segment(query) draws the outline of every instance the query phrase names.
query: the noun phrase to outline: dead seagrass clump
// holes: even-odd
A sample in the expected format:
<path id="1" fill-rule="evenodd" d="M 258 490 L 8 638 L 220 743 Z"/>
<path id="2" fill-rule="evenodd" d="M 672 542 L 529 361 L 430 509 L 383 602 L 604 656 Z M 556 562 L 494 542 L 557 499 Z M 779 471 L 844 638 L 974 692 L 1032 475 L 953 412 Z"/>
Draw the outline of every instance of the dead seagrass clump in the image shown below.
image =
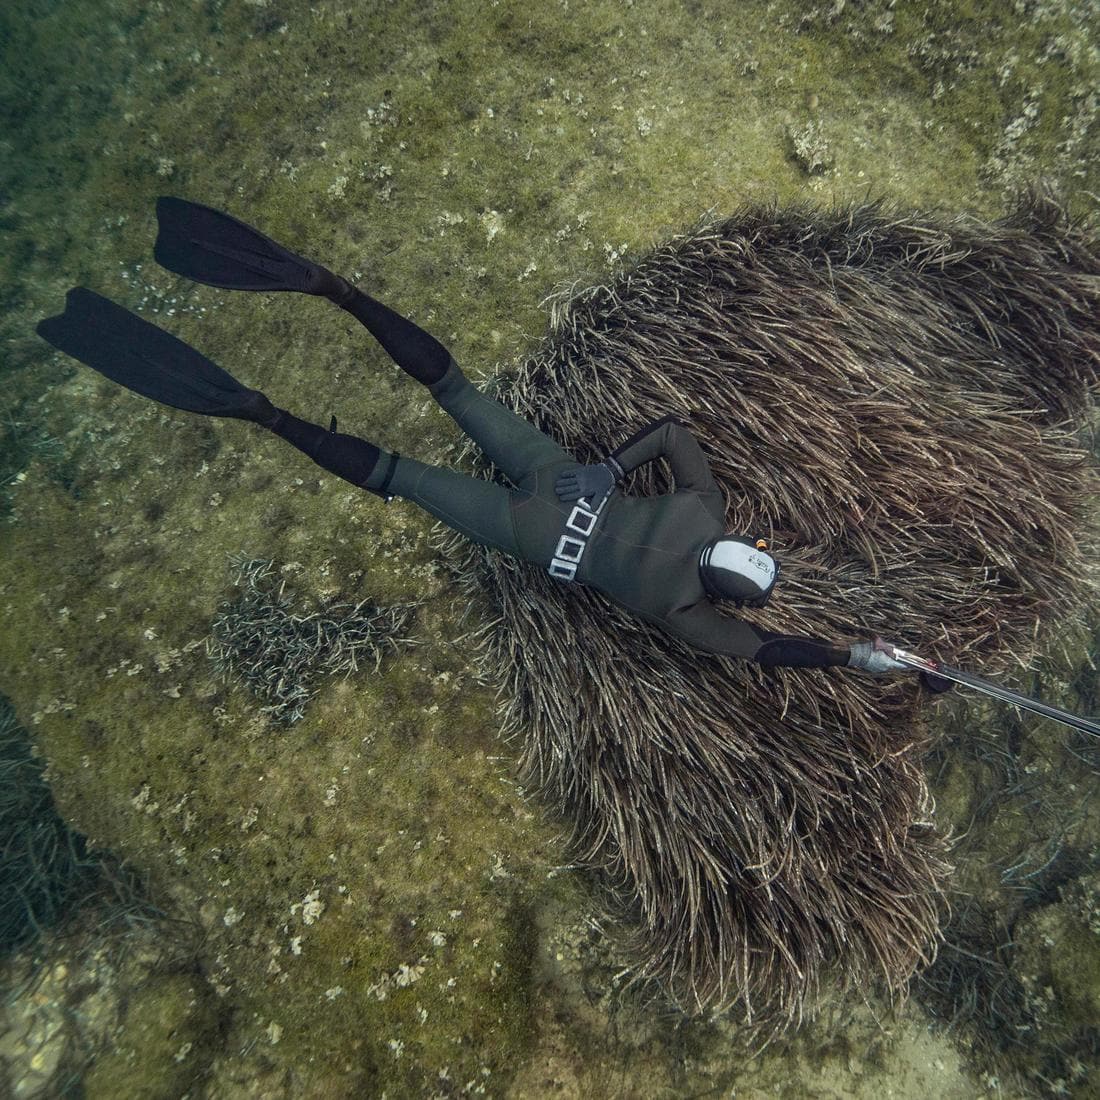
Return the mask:
<path id="1" fill-rule="evenodd" d="M 312 612 L 296 605 L 296 597 L 276 575 L 274 562 L 240 556 L 233 559 L 239 596 L 219 607 L 207 639 L 206 652 L 223 678 L 243 681 L 265 704 L 262 710 L 283 724 L 293 724 L 303 717 L 306 704 L 316 694 L 322 679 L 354 674 L 364 662 L 378 668 L 384 655 L 418 643 L 405 633 L 417 604 L 380 606 L 368 599 L 355 603 L 328 603 Z"/>
<path id="2" fill-rule="evenodd" d="M 783 580 L 768 608 L 743 614 L 772 630 L 847 640 L 880 634 L 928 653 L 1010 677 L 1057 625 L 1079 614 L 1089 593 L 1087 562 L 1096 559 L 1096 534 L 1088 519 L 1100 481 L 1076 434 L 1096 393 L 1100 360 L 1100 255 L 1094 230 L 1071 222 L 1052 199 L 1032 195 L 1013 216 L 994 224 L 893 213 L 877 203 L 832 210 L 756 206 L 667 242 L 616 279 L 557 301 L 549 338 L 502 389 L 502 397 L 585 461 L 596 460 L 648 421 L 672 412 L 693 428 L 728 499 L 728 530 L 765 535 L 784 565 Z M 575 858 L 599 872 L 633 936 L 639 979 L 653 979 L 689 1012 L 732 1008 L 763 1029 L 789 1026 L 811 1007 L 823 980 L 863 989 L 877 980 L 897 994 L 936 951 L 948 868 L 922 771 L 927 702 L 912 679 L 876 681 L 842 670 L 775 670 L 703 654 L 636 620 L 593 591 L 561 585 L 538 568 L 444 537 L 460 578 L 497 601 L 500 621 L 485 631 L 485 669 L 507 685 L 506 730 L 522 735 L 524 779 L 573 820 Z M 633 475 L 626 492 L 669 491 L 669 473 L 660 462 Z"/>

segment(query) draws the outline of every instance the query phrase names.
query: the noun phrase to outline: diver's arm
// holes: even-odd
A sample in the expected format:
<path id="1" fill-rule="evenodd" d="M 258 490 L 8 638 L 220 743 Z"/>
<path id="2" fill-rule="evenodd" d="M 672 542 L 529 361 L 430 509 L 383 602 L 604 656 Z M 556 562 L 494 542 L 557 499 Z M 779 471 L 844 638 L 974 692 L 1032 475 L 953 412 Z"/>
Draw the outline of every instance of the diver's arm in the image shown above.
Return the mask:
<path id="1" fill-rule="evenodd" d="M 668 414 L 643 428 L 599 463 L 585 466 L 571 467 L 563 471 L 555 485 L 556 494 L 564 501 L 574 501 L 582 497 L 601 499 L 606 492 L 640 466 L 659 457 L 666 457 L 670 464 L 677 491 L 692 491 L 700 494 L 709 511 L 720 521 L 724 518 L 725 500 L 713 477 L 701 448 L 690 431 Z"/>
<path id="2" fill-rule="evenodd" d="M 851 646 L 835 645 L 818 638 L 779 634 L 763 630 L 744 621 L 720 613 L 706 600 L 690 607 L 674 613 L 664 620 L 669 630 L 695 647 L 708 652 L 753 660 L 765 667 L 787 667 L 820 668 L 847 665 L 851 654 Z"/>
<path id="3" fill-rule="evenodd" d="M 669 461 L 677 488 L 702 493 L 719 492 L 701 448 L 692 433 L 670 414 L 647 425 L 611 453 L 604 461 L 612 470 L 617 482 L 640 466 L 659 457 L 666 457 Z"/>

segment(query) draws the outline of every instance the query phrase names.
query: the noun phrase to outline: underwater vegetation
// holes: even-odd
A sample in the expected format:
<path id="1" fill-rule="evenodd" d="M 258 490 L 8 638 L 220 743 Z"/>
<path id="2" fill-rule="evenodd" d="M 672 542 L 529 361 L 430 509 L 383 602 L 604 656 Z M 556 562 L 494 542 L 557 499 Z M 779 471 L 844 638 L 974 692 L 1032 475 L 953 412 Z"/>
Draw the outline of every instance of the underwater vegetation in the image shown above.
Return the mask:
<path id="1" fill-rule="evenodd" d="M 9 487 L 19 484 L 26 477 L 25 468 L 34 459 L 49 461 L 58 459 L 62 451 L 62 444 L 43 430 L 17 417 L 9 408 L 0 417 L 0 515 L 5 514 L 10 506 Z"/>
<path id="2" fill-rule="evenodd" d="M 766 537 L 784 566 L 783 582 L 767 613 L 769 629 L 847 639 L 886 631 L 923 651 L 998 672 L 1029 658 L 1046 630 L 1080 617 L 1090 598 L 1086 562 L 1097 535 L 1087 510 L 1100 482 L 1078 436 L 1100 375 L 1100 257 L 1095 230 L 1071 219 L 1052 197 L 1033 193 L 999 223 L 927 217 L 872 204 L 833 208 L 753 206 L 669 241 L 604 285 L 559 302 L 550 336 L 503 397 L 583 457 L 599 458 L 610 422 L 624 433 L 673 412 L 695 431 L 728 498 L 727 529 Z M 689 1013 L 735 1008 L 748 1024 L 774 1030 L 800 1021 L 825 981 L 899 991 L 937 952 L 948 871 L 946 844 L 933 825 L 922 760 L 928 745 L 927 711 L 912 683 L 872 684 L 856 676 L 760 669 L 699 653 L 648 628 L 592 591 L 562 588 L 534 567 L 518 566 L 447 541 L 471 592 L 487 585 L 499 606 L 503 627 L 485 637 L 485 665 L 514 690 L 509 729 L 524 732 L 524 780 L 576 821 L 573 849 L 579 862 L 602 871 L 613 905 L 632 922 L 638 979 L 653 979 Z M 626 491 L 669 491 L 668 472 L 644 472 Z"/>
<path id="3" fill-rule="evenodd" d="M 94 901 L 108 906 L 103 923 L 152 911 L 143 899 L 138 878 L 105 853 L 90 851 L 85 837 L 68 825 L 58 813 L 41 761 L 35 757 L 29 733 L 18 724 L 8 699 L 0 697 L 0 932 L 0 957 L 30 942 L 55 925 L 71 918 L 84 906 Z"/>
<path id="4" fill-rule="evenodd" d="M 11 415 L 39 437 L 62 440 L 64 466 L 36 453 L 8 468 L 1 573 L 0 685 L 36 737 L 63 813 L 155 878 L 174 915 L 198 918 L 192 981 L 120 981 L 128 1012 L 83 1083 L 88 1098 L 118 1096 L 120 1082 L 174 1096 L 600 1096 L 783 1095 L 1005 1100 L 1031 1093 L 1010 1083 L 1005 1063 L 1061 1038 L 1049 1015 L 1085 1017 L 1088 1003 L 1066 979 L 1066 963 L 1085 959 L 1071 874 L 1100 835 L 1095 816 L 1069 835 L 1049 890 L 1018 923 L 976 875 L 983 915 L 961 947 L 1036 979 L 1044 1028 L 1003 1050 L 997 1085 L 975 1075 L 964 985 L 948 992 L 943 1020 L 963 1006 L 954 1029 L 929 1028 L 923 991 L 894 1015 L 871 997 L 861 1024 L 823 1014 L 750 1061 L 739 1048 L 740 1028 L 658 1011 L 620 991 L 621 958 L 596 966 L 618 926 L 592 927 L 588 876 L 564 871 L 556 821 L 510 783 L 518 748 L 496 745 L 493 700 L 468 662 L 461 605 L 429 550 L 429 523 L 411 507 L 363 500 L 255 437 L 144 407 L 44 349 L 33 328 L 80 281 L 177 330 L 227 367 L 325 419 L 334 411 L 366 435 L 444 463 L 455 457 L 454 426 L 394 381 L 391 365 L 337 321 L 280 300 L 243 301 L 181 285 L 148 263 L 154 197 L 169 191 L 233 210 L 310 249 L 444 339 L 474 376 L 512 366 L 537 346 L 547 322 L 539 301 L 564 280 L 590 286 L 711 209 L 727 214 L 748 199 L 839 201 L 885 195 L 909 208 L 1000 216 L 1012 186 L 1051 175 L 1075 211 L 1094 209 L 1100 170 L 1095 9 L 1080 0 L 837 0 L 683 4 L 659 0 L 337 3 L 330 0 L 218 0 L 192 5 L 93 0 L 78 4 L 9 4 L 0 11 L 0 234 L 0 370 Z M 429 596 L 415 627 L 425 644 L 358 676 L 322 680 L 299 722 L 280 730 L 250 691 L 215 687 L 201 643 L 226 592 L 225 554 L 242 545 L 256 558 L 300 565 L 292 585 L 309 602 L 338 589 L 392 603 Z M 1062 761 L 1041 724 L 1022 740 L 1015 766 L 1041 789 L 1001 800 L 1021 821 L 999 845 L 980 824 L 952 861 L 984 868 L 997 889 L 1004 870 L 1021 889 L 1057 850 L 1062 774 L 1023 771 Z M 976 784 L 993 765 L 971 758 L 968 736 L 996 745 L 1013 731 L 1003 712 L 944 697 L 926 709 L 965 719 L 945 746 Z M 925 763 L 940 828 L 970 824 L 938 755 Z M 1055 1052 L 1039 1072 L 1083 1099 L 1096 1089 Z M 1073 951 L 1041 968 L 1044 938 L 1074 929 Z M 303 906 L 319 889 L 326 913 L 306 927 Z M 593 424 L 592 446 L 614 443 L 616 424 Z M 911 708 L 883 713 L 904 739 Z M 989 672 L 1021 687 L 1016 663 Z M 995 951 L 1017 928 L 1027 949 Z M 1022 812 L 1040 794 L 1051 812 Z M 858 703 L 878 704 L 878 683 Z"/>
<path id="5" fill-rule="evenodd" d="M 1100 774 L 1100 743 L 1083 731 L 1065 731 L 1043 744 L 1044 734 L 1012 714 L 1002 715 L 996 737 L 972 729 L 962 713 L 952 716 L 927 761 L 930 776 L 962 829 L 952 852 L 959 866 L 950 890 L 951 906 L 939 955 L 913 986 L 917 996 L 992 1074 L 1009 1064 L 1041 1095 L 1085 1095 L 1100 1055 L 1100 849 L 1095 842 L 1095 783 Z M 1081 713 L 1096 714 L 1100 681 L 1087 660 L 1076 682 L 1067 686 L 1067 699 Z M 1094 615 L 1082 639 L 1085 653 L 1100 653 L 1100 622 Z M 1035 691 L 1051 691 L 1051 677 L 1035 674 Z"/>
<path id="6" fill-rule="evenodd" d="M 89 857 L 83 837 L 67 826 L 58 814 L 40 762 L 32 756 L 30 736 L 17 723 L 9 701 L 0 698 L 0 835 L 3 839 L 3 858 L 0 862 L 0 952 L 8 952 L 26 942 L 66 913 L 73 896 L 88 888 L 96 873 L 98 863 Z"/>
<path id="7" fill-rule="evenodd" d="M 263 712 L 287 726 L 302 719 L 306 705 L 325 677 L 349 676 L 359 670 L 360 662 L 371 662 L 377 672 L 386 653 L 396 653 L 417 642 L 406 635 L 406 628 L 415 613 L 416 603 L 381 607 L 368 599 L 351 604 L 330 601 L 318 610 L 295 609 L 295 597 L 278 578 L 274 562 L 238 556 L 233 562 L 240 596 L 222 604 L 212 622 L 207 652 L 221 676 L 241 679 L 264 703 Z"/>

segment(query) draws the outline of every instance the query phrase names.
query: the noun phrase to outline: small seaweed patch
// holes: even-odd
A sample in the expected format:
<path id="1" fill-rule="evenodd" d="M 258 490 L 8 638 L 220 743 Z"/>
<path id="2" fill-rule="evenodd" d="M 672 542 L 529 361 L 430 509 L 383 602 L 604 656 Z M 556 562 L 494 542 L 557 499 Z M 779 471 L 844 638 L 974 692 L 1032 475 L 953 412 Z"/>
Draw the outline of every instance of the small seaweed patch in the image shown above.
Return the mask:
<path id="1" fill-rule="evenodd" d="M 241 680 L 265 704 L 263 711 L 287 726 L 302 719 L 308 701 L 317 694 L 321 679 L 355 674 L 364 661 L 372 661 L 377 671 L 386 652 L 396 653 L 419 642 L 404 633 L 419 603 L 379 606 L 368 598 L 355 603 L 326 602 L 316 610 L 295 609 L 297 598 L 276 575 L 274 562 L 240 555 L 233 559 L 239 596 L 219 607 L 207 643 L 207 652 L 221 676 Z"/>

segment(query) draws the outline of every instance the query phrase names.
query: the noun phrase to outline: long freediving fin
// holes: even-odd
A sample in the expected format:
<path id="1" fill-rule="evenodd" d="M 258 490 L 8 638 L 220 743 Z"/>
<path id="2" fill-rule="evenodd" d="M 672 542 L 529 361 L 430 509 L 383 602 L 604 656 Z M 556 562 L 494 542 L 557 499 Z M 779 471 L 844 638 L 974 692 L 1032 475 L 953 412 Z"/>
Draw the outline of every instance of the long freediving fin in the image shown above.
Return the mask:
<path id="1" fill-rule="evenodd" d="M 274 417 L 275 409 L 263 394 L 242 385 L 234 377 L 178 338 L 86 288 L 78 287 L 68 291 L 64 313 L 40 321 L 35 331 L 47 342 L 128 389 L 171 407 L 212 416 L 245 419 L 265 423 Z"/>
<path id="2" fill-rule="evenodd" d="M 427 332 L 324 267 L 295 254 L 251 226 L 221 211 L 183 199 L 165 196 L 156 200 L 159 231 L 154 250 L 155 259 L 166 269 L 196 281 L 223 288 L 260 291 L 296 291 L 325 297 L 362 323 L 402 369 L 427 386 L 442 378 L 452 358 L 446 348 Z"/>
<path id="3" fill-rule="evenodd" d="M 159 229 L 154 251 L 155 260 L 168 270 L 198 282 L 229 289 L 260 291 L 294 291 L 330 297 L 346 293 L 348 285 L 323 267 L 292 252 L 249 225 L 230 215 L 206 206 L 176 197 L 158 197 L 156 208 Z"/>
<path id="4" fill-rule="evenodd" d="M 1100 722 L 1079 716 L 1003 687 L 978 676 L 911 653 L 880 638 L 875 638 L 875 648 L 885 652 L 888 656 L 910 668 L 936 676 L 973 689 L 995 698 L 1091 735 L 1100 737 Z"/>

